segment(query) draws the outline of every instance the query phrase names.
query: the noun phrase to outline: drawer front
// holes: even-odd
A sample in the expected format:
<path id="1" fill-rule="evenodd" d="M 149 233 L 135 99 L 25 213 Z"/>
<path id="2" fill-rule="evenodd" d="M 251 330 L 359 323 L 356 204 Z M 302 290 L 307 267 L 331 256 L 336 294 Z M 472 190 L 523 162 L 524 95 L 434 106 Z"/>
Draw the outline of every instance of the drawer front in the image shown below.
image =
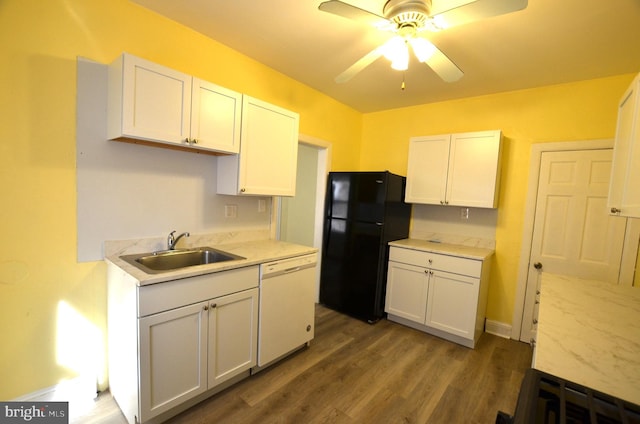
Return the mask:
<path id="1" fill-rule="evenodd" d="M 448 272 L 480 278 L 482 266 L 482 261 L 478 260 L 417 250 L 400 248 L 391 245 L 390 249 L 389 260 L 408 264 L 436 270 L 440 270 Z"/>
<path id="2" fill-rule="evenodd" d="M 138 287 L 138 317 L 141 317 L 214 298 L 257 287 L 259 283 L 259 267 L 257 266 L 246 267 L 160 283 Z"/>

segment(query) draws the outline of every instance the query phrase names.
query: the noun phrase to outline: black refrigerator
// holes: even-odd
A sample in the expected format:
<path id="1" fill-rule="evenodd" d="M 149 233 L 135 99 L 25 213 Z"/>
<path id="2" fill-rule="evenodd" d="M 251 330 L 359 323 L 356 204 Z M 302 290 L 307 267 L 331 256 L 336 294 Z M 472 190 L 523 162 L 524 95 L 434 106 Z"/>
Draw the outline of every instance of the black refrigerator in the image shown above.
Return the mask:
<path id="1" fill-rule="evenodd" d="M 330 308 L 371 323 L 378 321 L 383 316 L 386 287 L 388 252 L 388 242 L 408 237 L 411 211 L 411 205 L 404 202 L 406 178 L 386 171 L 384 172 L 329 172 L 326 196 L 320 286 L 320 303 Z"/>

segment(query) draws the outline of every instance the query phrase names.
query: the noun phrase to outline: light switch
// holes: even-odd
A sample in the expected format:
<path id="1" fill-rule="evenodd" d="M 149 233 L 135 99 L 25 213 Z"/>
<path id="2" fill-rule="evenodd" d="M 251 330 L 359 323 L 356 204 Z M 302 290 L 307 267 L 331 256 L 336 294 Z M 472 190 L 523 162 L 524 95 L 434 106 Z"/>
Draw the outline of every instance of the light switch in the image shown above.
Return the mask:
<path id="1" fill-rule="evenodd" d="M 225 218 L 236 218 L 237 216 L 237 205 L 225 205 Z"/>

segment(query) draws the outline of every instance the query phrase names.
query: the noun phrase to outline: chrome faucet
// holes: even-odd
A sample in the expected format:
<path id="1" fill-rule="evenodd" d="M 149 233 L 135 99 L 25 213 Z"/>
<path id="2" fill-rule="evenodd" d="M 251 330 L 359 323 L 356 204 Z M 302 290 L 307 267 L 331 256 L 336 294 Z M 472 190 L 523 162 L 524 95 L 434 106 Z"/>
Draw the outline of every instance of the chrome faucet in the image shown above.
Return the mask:
<path id="1" fill-rule="evenodd" d="M 167 246 L 168 250 L 174 250 L 177 243 L 182 237 L 188 237 L 190 236 L 189 232 L 185 232 L 181 234 L 176 237 L 174 237 L 174 233 L 177 231 L 175 230 L 168 235 L 167 242 Z"/>

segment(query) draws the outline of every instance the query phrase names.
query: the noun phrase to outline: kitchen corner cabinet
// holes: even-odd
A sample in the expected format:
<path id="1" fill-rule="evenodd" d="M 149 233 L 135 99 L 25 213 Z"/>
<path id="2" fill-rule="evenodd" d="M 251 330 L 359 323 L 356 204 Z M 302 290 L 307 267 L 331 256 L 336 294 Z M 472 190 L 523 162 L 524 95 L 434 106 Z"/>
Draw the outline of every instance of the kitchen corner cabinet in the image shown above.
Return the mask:
<path id="1" fill-rule="evenodd" d="M 625 92 L 619 104 L 616 133 L 613 154 L 613 160 L 608 201 L 608 208 L 612 214 L 628 217 L 640 218 L 640 191 L 638 187 L 640 180 L 640 73 Z"/>
<path id="2" fill-rule="evenodd" d="M 298 114 L 245 95 L 243 96 L 241 142 L 239 155 L 217 157 L 217 194 L 243 195 L 295 196 L 295 190 L 299 120 Z"/>
<path id="3" fill-rule="evenodd" d="M 233 154 L 239 152 L 242 95 L 231 90 L 125 53 L 117 59 L 109 66 L 108 89 L 108 139 L 139 142 L 209 153 Z"/>
<path id="4" fill-rule="evenodd" d="M 486 260 L 473 259 L 391 246 L 390 250 L 385 308 L 389 320 L 400 323 L 469 347 L 474 348 L 484 329 L 489 270 L 489 265 Z"/>
<path id="5" fill-rule="evenodd" d="M 411 203 L 489 208 L 497 208 L 500 168 L 501 130 L 419 137 L 410 138 L 405 201 Z"/>
<path id="6" fill-rule="evenodd" d="M 110 264 L 108 280 L 109 290 L 109 372 L 111 392 L 129 423 L 160 422 L 193 404 L 188 401 L 199 401 L 226 387 L 225 383 L 231 383 L 248 376 L 250 371 L 257 363 L 258 299 L 258 266 L 249 267 L 138 287 L 127 273 Z"/>

